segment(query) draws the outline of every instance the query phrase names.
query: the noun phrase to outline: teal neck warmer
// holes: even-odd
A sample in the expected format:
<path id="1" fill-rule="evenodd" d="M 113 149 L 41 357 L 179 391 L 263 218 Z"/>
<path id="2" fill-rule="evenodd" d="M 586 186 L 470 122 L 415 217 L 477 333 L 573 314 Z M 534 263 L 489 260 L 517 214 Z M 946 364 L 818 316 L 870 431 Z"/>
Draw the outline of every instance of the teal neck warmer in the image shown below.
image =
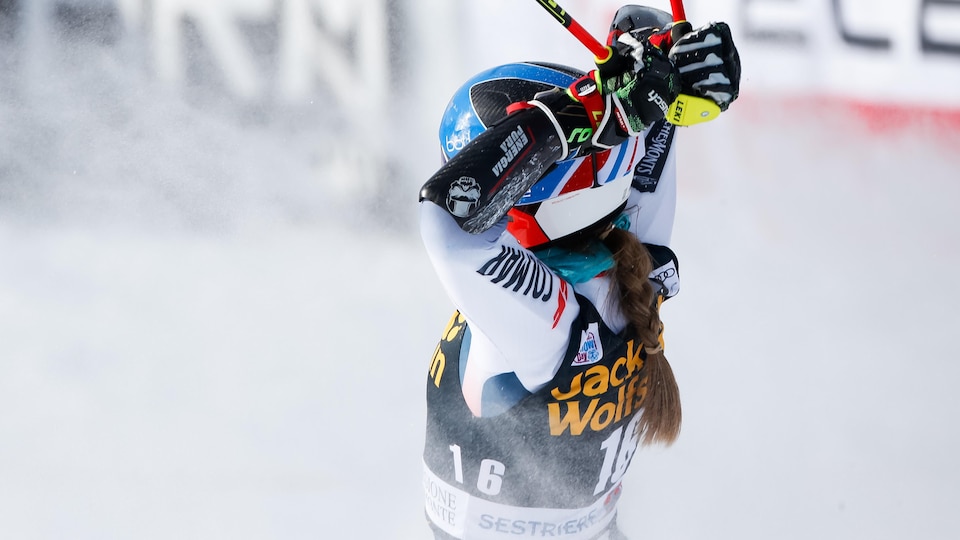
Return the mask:
<path id="1" fill-rule="evenodd" d="M 566 281 L 573 284 L 584 283 L 614 267 L 614 258 L 609 249 L 598 239 L 593 239 L 583 251 L 572 251 L 557 247 L 546 248 L 535 252 L 536 256 L 545 264 Z M 613 222 L 614 227 L 626 230 L 630 228 L 630 221 L 628 215 L 622 214 Z"/>

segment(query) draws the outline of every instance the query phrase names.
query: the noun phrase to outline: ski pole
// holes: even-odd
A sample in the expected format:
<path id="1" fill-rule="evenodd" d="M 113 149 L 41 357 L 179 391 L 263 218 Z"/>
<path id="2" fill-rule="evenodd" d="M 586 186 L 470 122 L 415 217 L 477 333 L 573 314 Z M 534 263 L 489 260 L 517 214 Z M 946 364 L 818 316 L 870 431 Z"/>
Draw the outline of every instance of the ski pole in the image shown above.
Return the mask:
<path id="1" fill-rule="evenodd" d="M 686 21 L 686 17 L 684 8 L 682 0 L 671 0 L 671 8 L 675 24 Z"/>
<path id="2" fill-rule="evenodd" d="M 718 105 L 710 99 L 684 94 L 680 94 L 670 107 L 667 114 L 667 120 L 676 125 L 692 125 L 713 120 L 718 117 L 721 111 Z M 678 39 L 685 33 L 692 31 L 692 26 L 687 20 L 682 0 L 670 0 L 671 7 L 674 23 L 674 31 L 680 30 L 673 34 L 673 39 Z"/>
<path id="3" fill-rule="evenodd" d="M 670 106 L 666 116 L 667 120 L 674 125 L 685 126 L 697 124 L 715 119 L 721 112 L 719 106 L 711 100 L 695 96 L 681 94 Z M 613 52 L 609 46 L 605 46 L 594 37 L 554 0 L 537 0 L 537 2 L 559 22 L 595 56 L 595 63 L 600 64 L 606 62 L 612 56 Z M 671 7 L 675 23 L 686 23 L 686 17 L 682 0 L 671 0 Z"/>
<path id="4" fill-rule="evenodd" d="M 594 54 L 596 63 L 603 63 L 610 59 L 612 52 L 611 48 L 602 44 L 586 30 L 568 13 L 554 0 L 537 0 L 540 5 L 552 15 L 576 38 Z"/>

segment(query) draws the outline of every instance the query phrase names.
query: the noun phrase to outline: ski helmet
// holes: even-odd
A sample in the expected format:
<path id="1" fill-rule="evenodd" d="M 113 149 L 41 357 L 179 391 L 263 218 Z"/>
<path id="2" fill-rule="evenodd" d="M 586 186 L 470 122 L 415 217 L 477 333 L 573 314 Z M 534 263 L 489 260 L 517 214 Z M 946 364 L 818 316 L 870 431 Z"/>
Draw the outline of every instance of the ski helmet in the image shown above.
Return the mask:
<path id="1" fill-rule="evenodd" d="M 535 184 L 530 188 L 509 212 L 508 231 L 525 247 L 530 249 L 556 245 L 574 245 L 578 240 L 589 237 L 606 227 L 623 209 L 630 192 L 633 161 L 642 150 L 637 139 L 629 139 L 617 147 L 558 162 Z M 558 88 L 565 89 L 585 73 L 568 67 L 544 63 L 511 63 L 486 70 L 471 78 L 457 90 L 447 107 L 441 120 L 439 135 L 443 161 L 449 160 L 490 126 L 505 117 L 508 104 L 532 100 L 537 93 Z"/>
<path id="2" fill-rule="evenodd" d="M 617 10 L 611 23 L 610 32 L 608 39 L 608 44 L 612 44 L 620 34 L 625 33 L 642 28 L 656 28 L 661 29 L 673 22 L 673 16 L 669 13 L 652 7 L 636 5 L 626 5 Z"/>

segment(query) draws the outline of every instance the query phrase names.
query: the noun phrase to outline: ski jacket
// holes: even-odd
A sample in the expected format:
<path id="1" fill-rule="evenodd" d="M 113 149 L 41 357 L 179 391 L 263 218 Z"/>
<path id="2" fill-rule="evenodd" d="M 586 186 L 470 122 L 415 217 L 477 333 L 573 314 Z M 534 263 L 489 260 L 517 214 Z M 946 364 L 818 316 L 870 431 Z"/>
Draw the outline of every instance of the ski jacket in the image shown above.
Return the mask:
<path id="1" fill-rule="evenodd" d="M 622 480 L 638 444 L 635 429 L 645 391 L 643 384 L 645 353 L 610 292 L 610 278 L 603 275 L 575 285 L 567 283 L 506 232 L 506 220 L 479 235 L 464 232 L 447 210 L 432 202 L 421 202 L 421 236 L 439 278 L 458 310 L 447 325 L 430 363 L 427 376 L 427 422 L 423 480 L 426 514 L 434 527 L 457 539 L 501 539 L 528 536 L 562 536 L 570 540 L 590 540 L 598 537 L 613 521 Z M 625 212 L 630 218 L 631 232 L 647 245 L 655 261 L 653 274 L 671 297 L 679 291 L 677 261 L 669 247 L 676 201 L 674 126 L 658 121 L 639 138 L 646 150 L 624 170 L 633 176 L 633 187 Z"/>

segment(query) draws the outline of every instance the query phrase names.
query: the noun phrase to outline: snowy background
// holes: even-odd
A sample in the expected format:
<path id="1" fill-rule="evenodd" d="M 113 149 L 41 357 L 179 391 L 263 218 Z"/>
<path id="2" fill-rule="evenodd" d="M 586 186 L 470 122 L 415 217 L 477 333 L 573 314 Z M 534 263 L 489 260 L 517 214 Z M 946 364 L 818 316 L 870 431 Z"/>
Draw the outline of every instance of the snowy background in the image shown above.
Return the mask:
<path id="1" fill-rule="evenodd" d="M 378 116 L 351 115 L 318 97 L 290 103 L 226 98 L 197 52 L 188 82 L 173 86 L 142 66 L 145 46 L 135 32 L 108 39 L 94 26 L 53 25 L 39 37 L 0 17 L 0 539 L 426 539 L 419 482 L 426 364 L 452 308 L 437 283 L 416 235 L 416 189 L 438 164 L 434 129 L 449 95 L 462 79 L 496 61 L 539 57 L 588 67 L 590 59 L 532 5 L 528 35 L 498 21 L 480 5 L 471 16 L 463 41 L 499 39 L 497 46 L 470 53 L 467 45 L 444 47 L 445 69 L 410 63 L 406 77 L 394 78 L 403 99 Z M 683 392 L 685 428 L 676 446 L 641 452 L 627 478 L 620 522 L 632 539 L 954 539 L 960 537 L 960 345 L 954 335 L 960 325 L 959 131 L 928 120 L 877 126 L 845 107 L 823 102 L 784 102 L 750 92 L 748 70 L 743 99 L 717 122 L 682 131 L 680 196 L 674 244 L 682 262 L 683 294 L 664 307 L 669 355 Z M 410 52 L 432 38 L 420 32 L 402 44 Z"/>

